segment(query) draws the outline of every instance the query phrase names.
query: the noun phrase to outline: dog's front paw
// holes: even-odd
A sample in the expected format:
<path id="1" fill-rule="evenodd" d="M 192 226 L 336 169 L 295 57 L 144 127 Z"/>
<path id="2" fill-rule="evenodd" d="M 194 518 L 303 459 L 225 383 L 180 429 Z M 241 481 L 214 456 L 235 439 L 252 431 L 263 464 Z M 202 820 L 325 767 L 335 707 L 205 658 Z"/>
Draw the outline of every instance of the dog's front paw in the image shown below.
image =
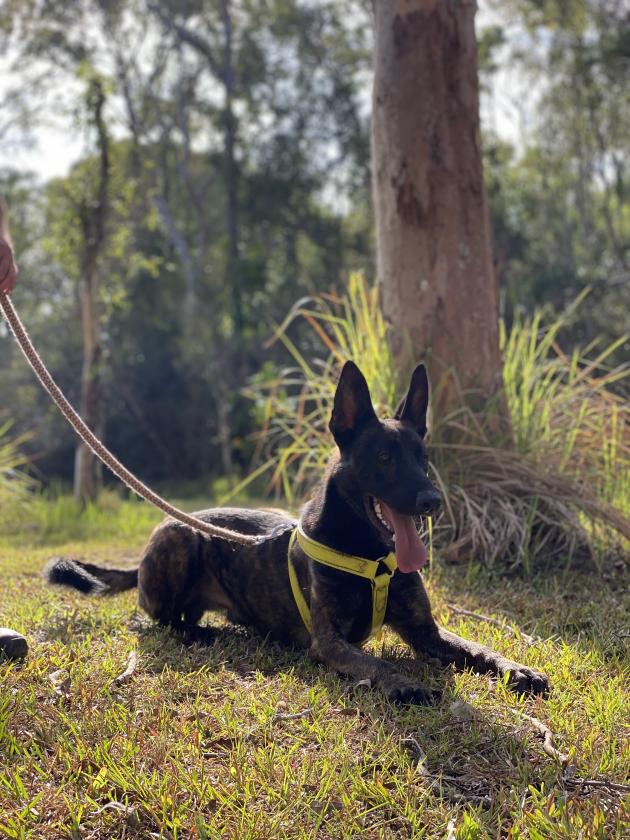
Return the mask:
<path id="1" fill-rule="evenodd" d="M 508 686 L 517 693 L 540 695 L 545 696 L 549 691 L 549 678 L 543 673 L 519 664 L 515 664 L 509 669 L 505 669 L 509 672 Z"/>
<path id="2" fill-rule="evenodd" d="M 384 689 L 389 702 L 399 705 L 434 705 L 438 703 L 441 697 L 440 692 L 432 691 L 426 688 L 421 684 L 409 682 L 402 679 Z"/>

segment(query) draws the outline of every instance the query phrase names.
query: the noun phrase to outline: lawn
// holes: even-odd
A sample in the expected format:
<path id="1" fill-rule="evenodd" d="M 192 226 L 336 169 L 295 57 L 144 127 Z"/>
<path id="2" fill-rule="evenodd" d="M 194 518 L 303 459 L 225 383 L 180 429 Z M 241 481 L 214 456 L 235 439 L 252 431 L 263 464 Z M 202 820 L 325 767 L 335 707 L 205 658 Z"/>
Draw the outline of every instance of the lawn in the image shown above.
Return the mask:
<path id="1" fill-rule="evenodd" d="M 449 838 L 628 838 L 630 688 L 628 651 L 630 602 L 628 568 L 621 562 L 608 573 L 565 570 L 555 576 L 490 580 L 481 571 L 435 567 L 425 576 L 439 620 L 453 629 L 549 673 L 553 688 L 548 699 L 523 699 L 487 677 L 441 669 L 435 661 L 416 662 L 391 633 L 370 644 L 378 654 L 395 660 L 444 694 L 436 708 L 395 708 L 364 686 L 356 686 L 312 664 L 299 651 L 283 649 L 228 625 L 213 648 L 183 647 L 173 635 L 153 627 L 136 609 L 135 593 L 99 600 L 45 587 L 39 573 L 46 559 L 59 554 L 121 564 L 133 564 L 155 518 L 151 511 L 126 515 L 124 507 L 75 530 L 48 523 L 48 532 L 0 539 L 1 622 L 27 633 L 32 650 L 24 665 L 0 664 L 0 836 L 12 838 Z"/>

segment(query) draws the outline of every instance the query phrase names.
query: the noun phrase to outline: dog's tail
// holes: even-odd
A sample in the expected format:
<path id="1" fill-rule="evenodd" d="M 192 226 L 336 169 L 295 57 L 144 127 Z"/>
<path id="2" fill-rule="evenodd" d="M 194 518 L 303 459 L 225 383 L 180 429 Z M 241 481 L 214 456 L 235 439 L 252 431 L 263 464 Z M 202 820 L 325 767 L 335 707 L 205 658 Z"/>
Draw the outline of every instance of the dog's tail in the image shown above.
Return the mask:
<path id="1" fill-rule="evenodd" d="M 138 584 L 138 568 L 126 570 L 103 567 L 90 563 L 59 557 L 50 559 L 44 570 L 44 576 L 49 584 L 67 586 L 89 595 L 104 594 L 111 595 L 135 588 Z"/>

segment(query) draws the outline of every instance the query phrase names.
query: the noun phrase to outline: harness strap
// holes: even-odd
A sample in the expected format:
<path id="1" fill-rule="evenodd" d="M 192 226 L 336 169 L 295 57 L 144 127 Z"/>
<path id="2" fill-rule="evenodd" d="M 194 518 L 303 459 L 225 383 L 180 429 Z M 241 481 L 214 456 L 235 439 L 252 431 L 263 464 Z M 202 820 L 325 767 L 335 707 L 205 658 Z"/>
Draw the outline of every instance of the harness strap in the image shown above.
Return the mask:
<path id="1" fill-rule="evenodd" d="M 343 553 L 317 542 L 305 534 L 299 522 L 291 536 L 288 549 L 288 572 L 294 598 L 306 629 L 311 633 L 311 616 L 309 607 L 300 588 L 295 567 L 291 558 L 291 551 L 296 541 L 304 552 L 310 559 L 335 569 L 362 577 L 370 581 L 372 588 L 372 622 L 370 631 L 365 640 L 380 633 L 386 613 L 389 583 L 397 567 L 395 554 L 391 553 L 376 560 L 372 560 Z M 379 565 L 382 561 L 388 571 L 378 573 Z"/>
<path id="2" fill-rule="evenodd" d="M 300 588 L 294 564 L 291 558 L 291 551 L 297 538 L 298 531 L 297 526 L 293 531 L 289 542 L 288 553 L 288 569 L 291 586 L 294 598 L 304 624 L 310 635 L 311 632 L 311 617 L 309 607 Z"/>

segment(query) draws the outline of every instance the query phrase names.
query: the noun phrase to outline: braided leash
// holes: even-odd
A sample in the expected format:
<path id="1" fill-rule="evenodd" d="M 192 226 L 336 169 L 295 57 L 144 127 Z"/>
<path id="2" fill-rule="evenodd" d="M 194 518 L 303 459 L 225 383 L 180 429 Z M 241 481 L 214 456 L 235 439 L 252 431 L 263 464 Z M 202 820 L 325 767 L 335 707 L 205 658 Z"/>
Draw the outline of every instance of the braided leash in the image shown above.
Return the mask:
<path id="1" fill-rule="evenodd" d="M 83 442 L 123 483 L 139 496 L 179 522 L 207 535 L 221 538 L 242 545 L 253 545 L 259 543 L 267 537 L 247 535 L 217 526 L 204 521 L 173 506 L 148 487 L 127 470 L 92 432 L 68 401 L 52 377 L 33 345 L 7 294 L 0 293 L 0 307 L 21 350 L 42 385 Z"/>

